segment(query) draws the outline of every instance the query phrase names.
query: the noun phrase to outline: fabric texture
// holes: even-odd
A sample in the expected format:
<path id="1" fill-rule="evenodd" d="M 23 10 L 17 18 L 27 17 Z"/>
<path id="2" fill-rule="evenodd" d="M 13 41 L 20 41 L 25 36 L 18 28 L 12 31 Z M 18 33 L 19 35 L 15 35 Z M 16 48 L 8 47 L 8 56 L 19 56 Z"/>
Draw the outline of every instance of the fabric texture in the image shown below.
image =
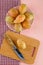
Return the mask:
<path id="1" fill-rule="evenodd" d="M 20 0 L 0 0 L 0 48 L 2 43 L 4 33 L 9 29 L 6 24 L 5 22 L 5 18 L 7 11 L 11 8 L 16 6 L 20 4 Z M 15 60 L 13 60 L 9 58 L 5 57 L 1 55 L 0 56 L 0 65 L 19 65 L 19 62 Z"/>

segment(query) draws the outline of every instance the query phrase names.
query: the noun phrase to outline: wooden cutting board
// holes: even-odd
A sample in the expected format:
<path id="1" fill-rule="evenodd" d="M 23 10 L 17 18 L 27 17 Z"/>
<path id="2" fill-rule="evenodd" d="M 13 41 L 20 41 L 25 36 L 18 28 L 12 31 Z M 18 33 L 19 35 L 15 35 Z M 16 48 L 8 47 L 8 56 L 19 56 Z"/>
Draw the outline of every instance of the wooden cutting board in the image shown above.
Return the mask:
<path id="1" fill-rule="evenodd" d="M 35 58 L 39 47 L 40 42 L 37 40 L 33 38 L 27 37 L 21 34 L 18 34 L 11 31 L 7 31 L 6 34 L 7 34 L 11 37 L 14 42 L 18 41 L 16 40 L 20 38 L 21 39 L 26 43 L 26 49 L 22 50 L 24 49 L 19 49 L 20 51 L 23 55 L 25 59 L 26 60 L 21 61 L 23 60 L 20 59 L 19 58 L 11 48 L 7 42 L 5 38 L 3 40 L 0 51 L 0 54 L 11 58 L 14 59 L 24 62 L 30 64 L 34 63 Z"/>

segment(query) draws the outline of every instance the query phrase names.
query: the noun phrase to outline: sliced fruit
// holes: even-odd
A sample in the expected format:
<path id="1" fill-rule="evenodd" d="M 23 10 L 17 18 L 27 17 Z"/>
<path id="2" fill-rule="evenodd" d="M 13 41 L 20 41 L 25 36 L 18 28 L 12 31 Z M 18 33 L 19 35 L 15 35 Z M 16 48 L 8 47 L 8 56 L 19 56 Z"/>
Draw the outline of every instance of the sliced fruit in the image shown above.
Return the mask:
<path id="1" fill-rule="evenodd" d="M 16 24 L 15 23 L 14 28 L 16 31 L 17 32 L 21 32 L 22 30 L 23 29 L 21 24 Z"/>
<path id="2" fill-rule="evenodd" d="M 14 18 L 10 16 L 6 16 L 5 21 L 8 23 L 13 24 Z"/>
<path id="3" fill-rule="evenodd" d="M 18 15 L 14 21 L 14 23 L 20 23 L 24 21 L 25 19 L 25 15 L 20 15 L 22 14 Z"/>
<path id="4" fill-rule="evenodd" d="M 8 12 L 9 15 L 13 17 L 16 17 L 18 14 L 18 10 L 15 8 L 11 8 Z"/>
<path id="5" fill-rule="evenodd" d="M 26 19 L 28 22 L 29 20 L 31 24 L 32 24 L 34 17 L 33 13 L 29 12 L 27 12 L 25 13 Z"/>
<path id="6" fill-rule="evenodd" d="M 23 22 L 22 21 L 22 25 L 24 29 L 27 29 L 31 27 L 30 23 L 26 20 Z"/>
<path id="7" fill-rule="evenodd" d="M 19 10 L 20 14 L 24 14 L 27 10 L 27 8 L 26 4 L 22 4 L 19 6 Z"/>
<path id="8" fill-rule="evenodd" d="M 26 49 L 26 44 L 22 39 L 18 39 L 17 42 L 17 44 L 18 48 L 25 49 Z"/>

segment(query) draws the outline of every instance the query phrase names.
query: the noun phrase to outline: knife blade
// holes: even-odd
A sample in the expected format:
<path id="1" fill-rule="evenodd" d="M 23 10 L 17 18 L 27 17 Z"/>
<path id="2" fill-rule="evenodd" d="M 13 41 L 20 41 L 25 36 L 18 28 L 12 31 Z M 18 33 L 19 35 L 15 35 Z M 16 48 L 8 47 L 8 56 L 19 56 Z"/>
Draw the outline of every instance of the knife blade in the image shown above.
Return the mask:
<path id="1" fill-rule="evenodd" d="M 9 36 L 10 35 L 5 35 L 6 40 L 10 43 L 8 44 L 11 45 L 13 50 L 16 54 L 21 60 L 24 60 L 24 56 L 22 54 L 16 46 L 12 40 Z"/>

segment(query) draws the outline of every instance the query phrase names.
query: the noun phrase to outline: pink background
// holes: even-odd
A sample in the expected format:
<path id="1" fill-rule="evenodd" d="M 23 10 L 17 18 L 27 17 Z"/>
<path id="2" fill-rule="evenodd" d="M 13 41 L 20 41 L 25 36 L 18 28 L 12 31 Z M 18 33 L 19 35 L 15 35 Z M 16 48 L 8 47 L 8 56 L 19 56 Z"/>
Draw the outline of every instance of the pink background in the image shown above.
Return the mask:
<path id="1" fill-rule="evenodd" d="M 43 0 L 21 0 L 21 2 L 27 4 L 27 6 L 31 9 L 34 14 L 34 20 L 32 25 L 30 29 L 28 30 L 22 31 L 21 34 L 25 34 L 24 35 L 32 37 L 38 39 L 40 42 L 40 44 L 38 52 L 36 57 L 35 62 L 33 65 L 43 65 Z M 31 64 L 20 63 L 20 65 L 29 65 Z"/>
<path id="2" fill-rule="evenodd" d="M 39 49 L 35 60 L 35 63 L 33 65 L 43 65 L 43 0 L 21 0 L 21 2 L 27 4 L 27 6 L 32 10 L 32 12 L 34 13 L 34 21 L 31 27 L 29 30 L 22 31 L 21 34 L 28 36 L 38 39 L 40 41 L 40 46 L 39 46 Z M 0 44 L 2 40 L 1 39 L 3 35 L 4 32 L 5 32 L 8 28 L 6 27 L 6 25 L 5 25 L 5 20 L 4 20 L 4 17 L 6 15 L 7 9 L 9 9 L 10 7 L 13 7 L 15 5 L 13 1 L 16 1 L 16 0 L 10 0 L 10 1 L 9 0 L 0 0 L 1 2 L 0 3 L 1 5 L 0 5 L 0 11 L 1 13 L 0 13 L 0 20 L 1 22 L 0 22 L 0 36 L 1 36 L 1 38 L 0 38 Z M 10 58 L 9 59 L 5 57 L 2 56 L 0 56 L 0 65 L 9 65 L 8 62 L 10 63 L 10 65 L 30 65 L 30 64 L 21 63 L 21 62 L 20 63 L 14 60 L 10 60 Z M 7 4 L 9 7 L 7 7 Z M 17 0 L 18 2 L 19 0 Z M 13 6 L 12 3 L 13 3 Z M 17 4 L 17 2 L 16 3 Z M 2 4 L 4 4 L 2 5 Z M 9 5 L 9 4 L 11 4 Z M 4 23 L 2 24 L 2 23 Z M 5 4 L 6 3 L 6 4 Z M 5 5 L 6 5 L 6 6 Z M 6 10 L 6 11 L 5 10 Z M 4 13 L 3 13 L 4 12 Z M 17 64 L 16 64 L 17 63 Z"/>

